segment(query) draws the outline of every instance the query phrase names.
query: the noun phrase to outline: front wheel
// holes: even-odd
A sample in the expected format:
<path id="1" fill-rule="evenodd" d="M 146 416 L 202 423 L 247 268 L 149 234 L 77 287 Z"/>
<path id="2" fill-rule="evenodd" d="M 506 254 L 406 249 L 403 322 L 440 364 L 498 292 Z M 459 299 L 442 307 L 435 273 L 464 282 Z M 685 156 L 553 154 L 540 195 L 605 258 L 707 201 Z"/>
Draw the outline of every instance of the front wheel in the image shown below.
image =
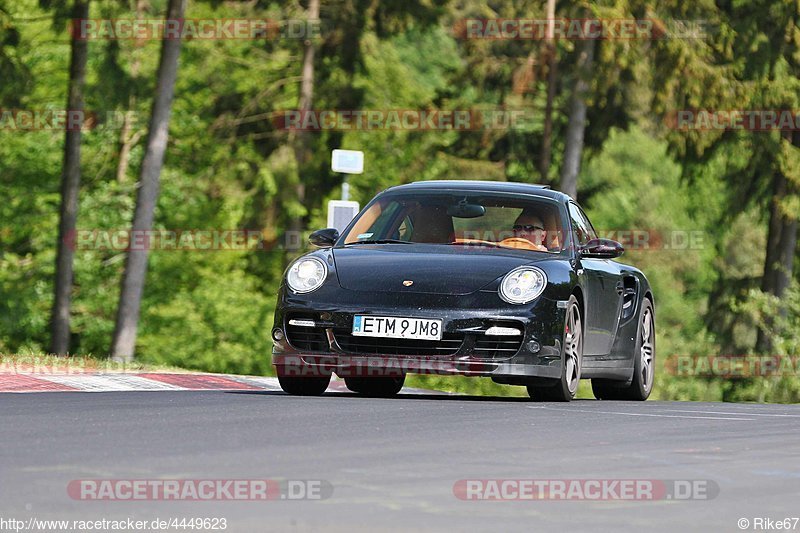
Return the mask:
<path id="1" fill-rule="evenodd" d="M 600 380 L 592 380 L 592 387 L 595 398 L 603 400 L 621 400 L 644 401 L 649 397 L 654 383 L 655 365 L 655 327 L 652 303 L 648 299 L 644 299 L 640 316 L 638 336 L 634 353 L 634 371 L 632 380 L 629 385 L 620 387 L 612 382 Z"/>
<path id="2" fill-rule="evenodd" d="M 278 377 L 279 383 L 283 391 L 291 395 L 306 396 L 320 396 L 327 390 L 332 375 L 324 376 L 283 376 L 278 372 Z"/>
<path id="3" fill-rule="evenodd" d="M 565 324 L 564 343 L 564 353 L 561 377 L 551 385 L 529 385 L 527 389 L 530 397 L 536 401 L 555 401 L 568 402 L 575 398 L 581 376 L 583 341 L 583 332 L 580 308 L 574 295 L 569 299 Z"/>
<path id="4" fill-rule="evenodd" d="M 377 397 L 388 397 L 393 396 L 400 392 L 404 384 L 405 379 L 405 375 L 398 377 L 345 377 L 345 383 L 348 389 L 352 391 L 366 396 Z"/>

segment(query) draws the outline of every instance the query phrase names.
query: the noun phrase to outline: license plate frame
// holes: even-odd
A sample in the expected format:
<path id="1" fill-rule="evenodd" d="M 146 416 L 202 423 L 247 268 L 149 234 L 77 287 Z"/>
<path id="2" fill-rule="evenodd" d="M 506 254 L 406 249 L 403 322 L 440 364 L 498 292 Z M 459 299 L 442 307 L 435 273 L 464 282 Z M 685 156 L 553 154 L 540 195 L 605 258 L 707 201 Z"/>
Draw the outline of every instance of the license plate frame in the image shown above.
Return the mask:
<path id="1" fill-rule="evenodd" d="M 415 340 L 428 340 L 437 341 L 442 339 L 442 319 L 434 318 L 410 317 L 396 317 L 372 315 L 354 315 L 351 335 L 357 336 L 391 338 Z"/>

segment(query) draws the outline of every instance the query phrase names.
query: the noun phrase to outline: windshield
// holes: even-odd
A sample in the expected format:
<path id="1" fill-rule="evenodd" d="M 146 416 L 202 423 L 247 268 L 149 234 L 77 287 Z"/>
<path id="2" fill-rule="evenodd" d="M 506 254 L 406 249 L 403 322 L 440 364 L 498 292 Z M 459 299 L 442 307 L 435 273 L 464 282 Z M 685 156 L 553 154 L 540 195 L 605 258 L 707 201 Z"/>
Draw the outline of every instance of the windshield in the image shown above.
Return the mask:
<path id="1" fill-rule="evenodd" d="M 557 253 L 563 250 L 563 239 L 559 238 L 562 226 L 557 203 L 546 199 L 536 199 L 479 193 L 415 193 L 406 195 L 394 194 L 380 198 L 361 214 L 344 238 L 344 245 L 355 245 L 361 243 L 414 243 L 498 247 Z"/>

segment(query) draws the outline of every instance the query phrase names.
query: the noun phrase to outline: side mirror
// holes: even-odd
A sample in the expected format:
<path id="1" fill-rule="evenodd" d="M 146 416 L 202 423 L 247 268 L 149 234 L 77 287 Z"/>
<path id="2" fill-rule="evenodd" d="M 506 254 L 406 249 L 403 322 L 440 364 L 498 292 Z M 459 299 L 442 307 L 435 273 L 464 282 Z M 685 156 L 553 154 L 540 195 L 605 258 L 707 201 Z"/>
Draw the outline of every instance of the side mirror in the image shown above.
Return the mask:
<path id="1" fill-rule="evenodd" d="M 328 247 L 333 246 L 339 237 L 339 231 L 334 228 L 327 228 L 325 229 L 318 230 L 310 234 L 309 239 L 310 244 L 319 247 Z"/>
<path id="2" fill-rule="evenodd" d="M 580 248 L 580 255 L 586 258 L 609 259 L 621 256 L 624 252 L 623 246 L 618 242 L 613 240 L 597 238 L 589 241 L 584 246 Z"/>

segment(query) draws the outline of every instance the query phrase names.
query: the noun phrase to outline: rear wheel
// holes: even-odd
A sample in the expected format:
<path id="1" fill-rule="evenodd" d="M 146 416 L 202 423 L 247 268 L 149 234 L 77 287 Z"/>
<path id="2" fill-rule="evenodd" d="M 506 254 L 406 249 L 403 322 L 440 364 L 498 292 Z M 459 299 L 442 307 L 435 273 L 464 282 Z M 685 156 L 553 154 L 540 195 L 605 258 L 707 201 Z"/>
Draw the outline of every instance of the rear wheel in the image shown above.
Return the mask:
<path id="1" fill-rule="evenodd" d="M 592 387 L 595 398 L 603 400 L 623 400 L 642 401 L 647 399 L 651 393 L 654 381 L 655 365 L 655 327 L 652 303 L 648 299 L 644 299 L 642 307 L 634 356 L 634 371 L 631 383 L 626 386 L 621 386 L 612 382 L 601 380 L 592 380 Z"/>
<path id="2" fill-rule="evenodd" d="M 388 397 L 396 395 L 402 389 L 405 379 L 405 375 L 397 377 L 345 377 L 345 383 L 348 389 L 352 391 L 366 396 L 377 397 Z"/>
<path id="3" fill-rule="evenodd" d="M 561 378 L 549 385 L 530 385 L 526 388 L 531 398 L 537 401 L 558 401 L 567 402 L 573 400 L 578 390 L 581 375 L 583 340 L 583 332 L 580 308 L 576 297 L 571 295 L 567 308 L 564 338 L 564 363 L 562 367 Z"/>
<path id="4" fill-rule="evenodd" d="M 279 383 L 283 391 L 291 395 L 306 396 L 318 396 L 323 394 L 326 390 L 330 382 L 331 375 L 323 376 L 288 376 L 282 375 L 279 371 L 278 376 Z"/>

